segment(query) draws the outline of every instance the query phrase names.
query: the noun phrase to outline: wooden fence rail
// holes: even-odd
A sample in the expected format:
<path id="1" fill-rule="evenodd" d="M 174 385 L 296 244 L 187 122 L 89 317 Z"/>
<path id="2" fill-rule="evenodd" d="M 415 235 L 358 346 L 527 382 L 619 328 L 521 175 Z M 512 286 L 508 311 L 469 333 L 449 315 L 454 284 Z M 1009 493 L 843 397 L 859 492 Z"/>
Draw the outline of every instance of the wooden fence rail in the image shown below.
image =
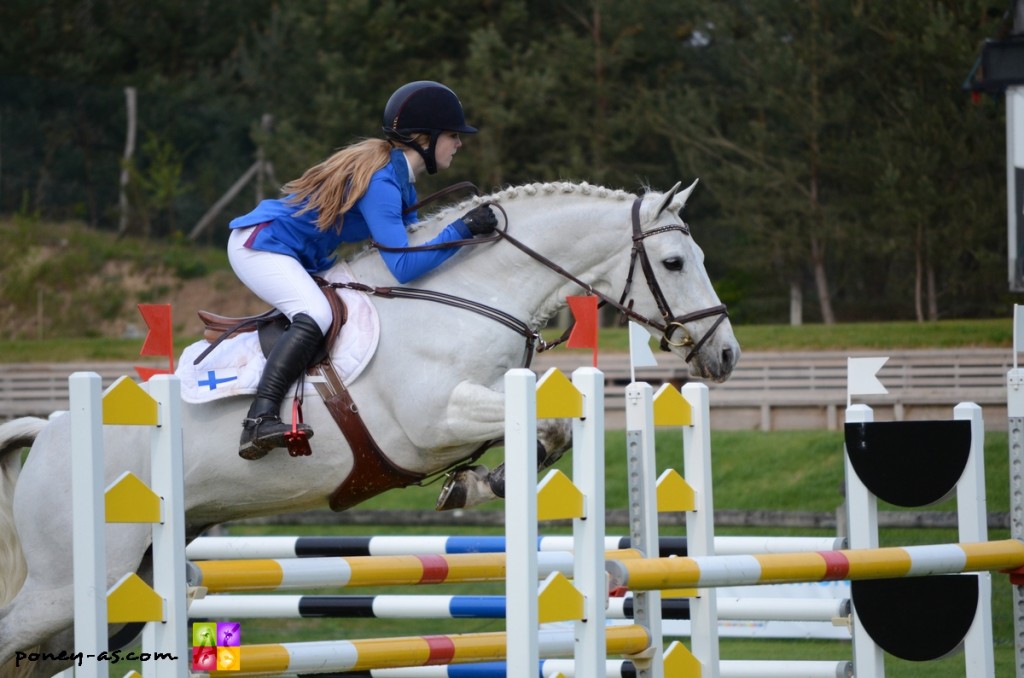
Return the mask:
<path id="1" fill-rule="evenodd" d="M 225 527 L 239 526 L 314 527 L 337 526 L 383 526 L 460 527 L 504 527 L 504 511 L 480 509 L 449 512 L 423 510 L 357 509 L 337 513 L 325 510 L 318 510 L 246 519 L 227 523 Z M 716 527 L 819 529 L 840 530 L 844 515 L 840 506 L 835 512 L 791 511 L 755 509 L 715 509 L 715 523 Z M 919 528 L 938 529 L 955 529 L 958 525 L 956 511 L 901 510 L 897 511 L 878 511 L 879 527 L 907 529 Z M 629 527 L 629 518 L 627 509 L 607 509 L 605 519 L 608 527 Z M 988 512 L 987 524 L 990 529 L 1009 529 L 1009 512 Z M 659 518 L 662 527 L 685 527 L 685 513 L 664 513 Z M 571 527 L 571 520 L 546 522 L 546 527 Z"/>
<path id="2" fill-rule="evenodd" d="M 746 352 L 729 380 L 722 384 L 709 384 L 713 429 L 838 429 L 846 403 L 847 357 L 889 355 L 889 360 L 877 375 L 890 392 L 862 400 L 874 408 L 876 420 L 951 419 L 953 406 L 960 402 L 971 401 L 983 407 L 987 430 L 1006 430 L 1006 374 L 1012 367 L 1012 351 L 1006 348 L 981 348 L 973 349 L 857 352 Z M 0 421 L 21 416 L 45 416 L 68 407 L 67 377 L 75 371 L 92 371 L 100 374 L 106 387 L 121 375 L 135 375 L 133 363 L 87 363 L 0 364 Z M 624 386 L 630 382 L 629 357 L 625 354 L 600 354 L 598 366 L 605 372 L 609 428 L 618 428 L 624 424 Z M 668 381 L 679 387 L 689 379 L 687 366 L 665 354 L 659 367 L 637 369 L 636 378 L 656 386 Z M 532 367 L 540 374 L 553 365 L 568 373 L 579 366 L 590 364 L 590 353 L 559 350 L 538 355 Z"/>

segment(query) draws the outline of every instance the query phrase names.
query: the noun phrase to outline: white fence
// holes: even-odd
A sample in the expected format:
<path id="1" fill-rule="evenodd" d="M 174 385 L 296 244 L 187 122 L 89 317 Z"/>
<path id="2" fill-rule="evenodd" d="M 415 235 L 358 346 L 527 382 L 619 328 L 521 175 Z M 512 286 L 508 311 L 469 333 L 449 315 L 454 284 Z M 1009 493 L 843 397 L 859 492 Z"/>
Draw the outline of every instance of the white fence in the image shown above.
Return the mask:
<path id="1" fill-rule="evenodd" d="M 722 384 L 708 384 L 710 390 L 712 427 L 718 430 L 838 429 L 846 402 L 846 358 L 879 352 L 824 352 L 745 352 L 730 380 Z M 1004 347 L 941 350 L 883 351 L 890 359 L 877 375 L 889 390 L 889 394 L 871 398 L 877 421 L 947 418 L 949 402 L 974 402 L 985 408 L 987 430 L 1006 431 L 1006 374 L 1012 367 L 1012 353 Z M 67 376 L 77 370 L 100 373 L 106 387 L 121 375 L 132 374 L 137 361 L 112 363 L 70 363 L 0 364 L 0 421 L 28 415 L 43 416 L 68 407 Z M 606 402 L 608 427 L 624 428 L 623 388 L 631 380 L 627 353 L 600 353 L 598 366 L 606 376 Z M 665 354 L 658 368 L 638 368 L 636 378 L 656 386 L 669 381 L 679 388 L 688 380 L 686 366 Z M 590 353 L 559 349 L 536 356 L 532 369 L 540 375 L 553 366 L 568 374 L 576 367 L 590 364 Z"/>

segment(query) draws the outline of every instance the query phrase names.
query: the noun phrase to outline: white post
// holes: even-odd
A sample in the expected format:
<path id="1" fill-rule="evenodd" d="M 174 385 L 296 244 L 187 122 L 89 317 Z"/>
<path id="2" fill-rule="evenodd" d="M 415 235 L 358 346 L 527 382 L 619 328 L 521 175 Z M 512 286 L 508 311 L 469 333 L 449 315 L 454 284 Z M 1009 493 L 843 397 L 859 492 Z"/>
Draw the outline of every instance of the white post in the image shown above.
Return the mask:
<path id="1" fill-rule="evenodd" d="M 104 465 L 102 419 L 101 378 L 97 373 L 76 372 L 69 377 L 69 391 L 71 426 L 71 467 L 73 506 L 74 633 L 75 651 L 94 656 L 108 650 L 107 623 L 107 591 L 105 537 Z M 87 678 L 108 678 L 108 662 L 85 658 L 75 674 Z"/>
<path id="2" fill-rule="evenodd" d="M 878 548 L 877 500 L 861 481 L 852 465 L 844 445 L 844 465 L 849 549 Z M 858 622 L 854 608 L 851 615 L 852 624 L 854 668 L 857 678 L 884 678 L 884 654 Z M 874 421 L 872 408 L 862 404 L 846 407 L 846 423 L 869 423 Z"/>
<path id="3" fill-rule="evenodd" d="M 536 398 L 536 376 L 529 369 L 511 369 L 505 375 L 506 504 L 515 508 L 506 512 L 506 626 L 507 676 L 532 676 L 537 674 L 539 663 L 538 632 L 539 628 L 537 553 L 537 468 L 536 455 L 537 433 Z"/>
<path id="4" fill-rule="evenodd" d="M 604 374 L 592 367 L 580 367 L 573 372 L 572 381 L 583 397 L 583 419 L 573 419 L 573 482 L 584 495 L 585 518 L 573 520 L 574 562 L 574 585 L 584 596 L 584 620 L 575 622 L 575 645 L 576 674 L 582 676 L 599 676 L 604 669 L 607 652 L 605 631 L 607 587 L 604 565 L 605 505 Z"/>
<path id="5" fill-rule="evenodd" d="M 954 419 L 970 421 L 971 428 L 971 446 L 967 465 L 957 485 L 957 504 L 959 535 L 959 543 L 988 542 L 984 450 L 984 421 L 981 407 L 974 403 L 960 403 L 954 409 Z M 991 677 L 995 675 L 993 647 L 992 608 L 992 578 L 990 572 L 976 573 L 979 585 L 979 601 L 974 621 L 965 639 L 966 676 Z"/>
<path id="6" fill-rule="evenodd" d="M 687 550 L 690 556 L 703 556 L 714 555 L 714 526 L 710 432 L 709 391 L 706 385 L 699 383 L 686 383 L 680 391 L 691 407 L 692 425 L 683 427 L 684 466 L 685 478 L 696 494 L 696 510 L 686 513 Z M 718 678 L 720 661 L 717 612 L 717 588 L 707 588 L 699 590 L 699 596 L 691 601 L 690 612 L 692 653 L 701 663 L 705 671 L 704 678 Z"/>
<path id="7" fill-rule="evenodd" d="M 150 651 L 166 652 L 178 657 L 178 661 L 155 661 L 142 664 L 144 674 L 149 668 L 155 678 L 184 678 L 188 673 L 191 662 L 188 652 L 188 622 L 184 589 L 185 576 L 184 495 L 183 463 L 182 408 L 179 377 L 171 375 L 156 375 L 149 382 L 151 395 L 158 403 L 159 425 L 152 430 L 152 457 L 150 487 L 161 499 L 162 522 L 153 526 L 153 589 L 164 598 L 165 622 L 152 622 L 154 644 Z"/>
<path id="8" fill-rule="evenodd" d="M 630 383 L 626 390 L 626 439 L 627 443 L 630 536 L 632 546 L 642 551 L 647 558 L 659 558 L 659 536 L 656 485 L 656 468 L 653 411 L 653 393 L 649 383 Z M 647 628 L 651 636 L 650 661 L 635 661 L 638 678 L 663 678 L 661 596 L 658 590 L 634 593 L 634 619 L 636 623 Z"/>

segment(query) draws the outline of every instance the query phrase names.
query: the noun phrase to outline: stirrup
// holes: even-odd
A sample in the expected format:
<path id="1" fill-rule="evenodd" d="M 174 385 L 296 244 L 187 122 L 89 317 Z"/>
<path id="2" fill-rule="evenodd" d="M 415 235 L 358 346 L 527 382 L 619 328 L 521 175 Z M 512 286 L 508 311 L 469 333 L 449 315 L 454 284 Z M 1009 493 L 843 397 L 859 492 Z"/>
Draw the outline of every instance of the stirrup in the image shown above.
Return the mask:
<path id="1" fill-rule="evenodd" d="M 287 448 L 291 451 L 293 444 L 289 438 L 298 432 L 306 441 L 314 435 L 311 427 L 304 423 L 298 423 L 294 425 L 285 424 L 277 414 L 266 414 L 255 418 L 243 418 L 243 429 L 239 449 L 239 456 L 248 460 L 257 460 L 263 458 L 272 450 L 278 448 Z"/>

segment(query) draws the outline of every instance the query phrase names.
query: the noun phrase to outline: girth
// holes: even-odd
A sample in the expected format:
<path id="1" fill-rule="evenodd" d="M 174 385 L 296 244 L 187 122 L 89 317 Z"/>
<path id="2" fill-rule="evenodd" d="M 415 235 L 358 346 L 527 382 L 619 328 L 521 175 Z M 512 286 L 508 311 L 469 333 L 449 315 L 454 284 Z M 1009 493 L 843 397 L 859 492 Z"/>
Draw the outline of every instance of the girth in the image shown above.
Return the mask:
<path id="1" fill-rule="evenodd" d="M 423 480 L 427 475 L 408 471 L 391 462 L 383 453 L 366 427 L 349 392 L 328 360 L 315 368 L 326 380 L 316 382 L 315 386 L 336 423 L 349 444 L 353 457 L 353 468 L 350 474 L 329 497 L 329 506 L 334 511 L 343 511 L 385 491 L 415 484 Z"/>

